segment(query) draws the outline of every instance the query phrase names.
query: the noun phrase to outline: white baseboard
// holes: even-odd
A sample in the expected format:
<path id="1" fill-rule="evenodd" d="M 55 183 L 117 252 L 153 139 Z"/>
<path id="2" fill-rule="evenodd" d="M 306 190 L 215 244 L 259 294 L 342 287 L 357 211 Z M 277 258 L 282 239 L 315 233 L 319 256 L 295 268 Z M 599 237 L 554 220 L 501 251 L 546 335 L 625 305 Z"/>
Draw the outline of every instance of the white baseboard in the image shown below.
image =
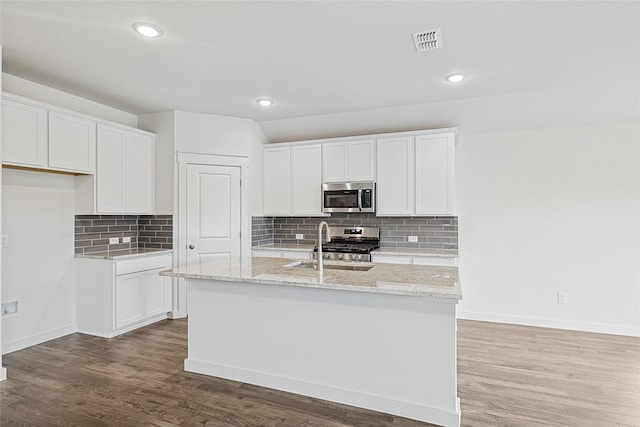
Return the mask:
<path id="1" fill-rule="evenodd" d="M 77 328 L 76 323 L 58 328 L 35 335 L 9 342 L 2 342 L 2 353 L 5 354 L 20 350 L 32 346 L 76 332 Z"/>
<path id="2" fill-rule="evenodd" d="M 501 323 L 551 328 L 598 333 L 628 336 L 636 337 L 640 337 L 640 327 L 635 327 L 585 322 L 579 322 L 554 319 L 540 318 L 523 316 L 503 315 L 499 314 L 464 311 L 458 311 L 456 316 L 460 319 L 483 321 Z"/>
<path id="3" fill-rule="evenodd" d="M 459 427 L 461 414 L 459 407 L 459 398 L 457 404 L 457 411 L 451 411 L 410 402 L 400 401 L 380 396 L 313 383 L 276 375 L 190 359 L 185 359 L 184 365 L 185 371 L 198 373 L 247 383 L 307 396 L 391 414 L 449 427 Z"/>

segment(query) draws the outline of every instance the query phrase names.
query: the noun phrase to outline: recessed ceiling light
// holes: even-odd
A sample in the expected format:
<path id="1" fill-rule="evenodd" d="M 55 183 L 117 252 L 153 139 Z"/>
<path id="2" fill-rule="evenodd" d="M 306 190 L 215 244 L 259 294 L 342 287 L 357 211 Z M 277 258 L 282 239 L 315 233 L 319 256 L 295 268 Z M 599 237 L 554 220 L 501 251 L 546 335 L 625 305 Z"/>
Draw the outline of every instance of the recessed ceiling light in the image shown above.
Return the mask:
<path id="1" fill-rule="evenodd" d="M 144 22 L 138 22 L 133 25 L 133 29 L 138 33 L 146 37 L 152 38 L 156 38 L 162 36 L 163 32 L 161 28 L 153 24 Z"/>
<path id="2" fill-rule="evenodd" d="M 273 101 L 269 99 L 264 98 L 262 99 L 258 99 L 256 102 L 261 106 L 266 107 L 270 106 L 274 103 Z"/>
<path id="3" fill-rule="evenodd" d="M 467 77 L 466 74 L 458 73 L 454 73 L 456 74 L 452 74 L 444 78 L 449 82 L 454 83 L 455 83 L 459 82 L 463 80 Z"/>

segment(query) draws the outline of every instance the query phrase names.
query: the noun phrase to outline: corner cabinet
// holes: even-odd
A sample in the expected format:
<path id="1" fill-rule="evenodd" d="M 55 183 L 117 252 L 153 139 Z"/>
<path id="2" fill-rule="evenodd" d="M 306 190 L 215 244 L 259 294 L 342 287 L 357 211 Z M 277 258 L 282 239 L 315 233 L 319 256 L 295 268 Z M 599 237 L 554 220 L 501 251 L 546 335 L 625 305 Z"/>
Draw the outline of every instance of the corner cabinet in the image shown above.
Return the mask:
<path id="1" fill-rule="evenodd" d="M 284 216 L 322 216 L 321 196 L 322 176 L 322 149 L 320 144 L 308 145 L 265 147 L 263 153 L 263 215 Z"/>
<path id="2" fill-rule="evenodd" d="M 93 174 L 95 170 L 96 148 L 96 122 L 84 116 L 61 110 L 55 110 L 43 104 L 9 94 L 3 94 L 2 105 L 2 163 L 6 165 L 81 174 Z"/>
<path id="3" fill-rule="evenodd" d="M 377 215 L 408 216 L 412 215 L 429 216 L 454 214 L 454 164 L 455 132 L 443 132 L 401 136 L 377 139 Z"/>
<path id="4" fill-rule="evenodd" d="M 167 314 L 171 309 L 171 278 L 160 276 L 159 272 L 171 268 L 171 253 L 163 253 L 156 255 L 148 255 L 140 258 L 114 259 L 76 258 L 77 298 L 77 314 L 78 332 L 109 338 L 155 322 L 167 318 Z"/>
<path id="5" fill-rule="evenodd" d="M 77 214 L 153 214 L 154 176 L 154 138 L 153 134 L 130 128 L 99 124 L 97 130 L 97 164 L 95 177 L 87 177 L 79 178 L 77 182 Z"/>

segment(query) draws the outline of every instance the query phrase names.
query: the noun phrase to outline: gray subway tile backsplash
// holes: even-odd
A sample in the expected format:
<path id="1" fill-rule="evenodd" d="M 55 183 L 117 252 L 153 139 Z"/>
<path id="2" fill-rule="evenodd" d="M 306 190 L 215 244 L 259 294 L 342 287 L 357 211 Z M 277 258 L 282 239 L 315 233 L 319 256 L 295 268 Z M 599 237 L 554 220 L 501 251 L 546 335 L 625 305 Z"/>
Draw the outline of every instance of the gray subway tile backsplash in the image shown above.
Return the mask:
<path id="1" fill-rule="evenodd" d="M 374 214 L 343 214 L 333 214 L 329 218 L 307 217 L 252 217 L 252 246 L 272 244 L 297 244 L 302 245 L 315 244 L 317 239 L 317 226 L 321 220 L 325 220 L 332 226 L 372 226 L 380 228 L 381 239 L 380 243 L 382 247 L 392 248 L 454 250 L 458 250 L 458 218 L 454 216 L 422 217 L 381 217 Z M 418 236 L 418 242 L 408 242 L 408 236 Z M 296 239 L 296 234 L 303 234 L 303 239 Z"/>
<path id="2" fill-rule="evenodd" d="M 75 219 L 75 254 L 99 252 L 110 250 L 145 248 L 172 249 L 173 245 L 172 239 L 173 221 L 172 215 L 77 215 Z M 118 244 L 109 244 L 109 238 L 118 237 Z M 122 237 L 131 237 L 131 243 L 122 243 Z"/>

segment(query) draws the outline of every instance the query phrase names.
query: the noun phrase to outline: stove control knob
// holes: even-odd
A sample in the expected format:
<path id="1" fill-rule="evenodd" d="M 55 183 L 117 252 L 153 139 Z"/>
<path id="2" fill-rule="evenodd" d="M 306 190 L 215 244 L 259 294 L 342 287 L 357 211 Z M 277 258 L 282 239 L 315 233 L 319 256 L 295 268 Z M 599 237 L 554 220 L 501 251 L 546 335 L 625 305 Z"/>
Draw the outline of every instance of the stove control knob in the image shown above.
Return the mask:
<path id="1" fill-rule="evenodd" d="M 324 254 L 324 258 L 327 259 L 329 259 L 330 255 L 329 257 L 329 254 Z"/>
<path id="2" fill-rule="evenodd" d="M 361 260 L 362 256 L 360 255 L 356 255 L 355 258 L 357 260 Z"/>
<path id="3" fill-rule="evenodd" d="M 340 260 L 344 259 L 343 258 L 343 254 L 340 254 L 339 257 Z"/>

